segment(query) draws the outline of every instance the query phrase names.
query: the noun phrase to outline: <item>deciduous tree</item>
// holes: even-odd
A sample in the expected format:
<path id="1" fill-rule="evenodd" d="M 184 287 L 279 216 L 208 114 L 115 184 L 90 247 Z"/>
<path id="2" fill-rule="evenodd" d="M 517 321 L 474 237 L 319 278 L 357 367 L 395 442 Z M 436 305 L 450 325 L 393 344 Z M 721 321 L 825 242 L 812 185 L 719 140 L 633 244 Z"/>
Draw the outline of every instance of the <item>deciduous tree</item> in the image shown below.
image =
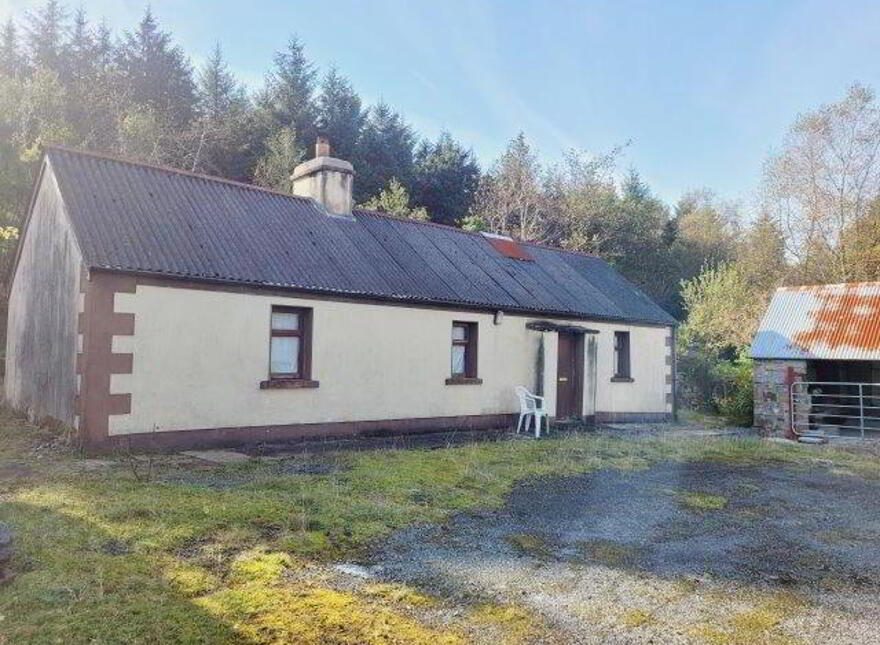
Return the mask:
<path id="1" fill-rule="evenodd" d="M 866 215 L 873 200 L 880 192 L 880 112 L 871 89 L 857 84 L 852 86 L 843 100 L 800 116 L 788 131 L 780 151 L 772 156 L 766 164 L 764 182 L 764 208 L 782 223 L 787 252 L 810 271 L 809 279 L 822 282 L 837 282 L 850 280 L 864 271 L 857 264 L 860 254 L 853 249 L 854 239 L 843 234 Z"/>
<path id="2" fill-rule="evenodd" d="M 477 220 L 473 225 L 482 227 L 494 233 L 513 236 L 523 240 L 543 242 L 548 239 L 550 229 L 548 222 L 550 212 L 543 186 L 544 172 L 535 152 L 526 140 L 524 133 L 520 132 L 508 145 L 506 150 L 480 182 L 472 212 Z"/>

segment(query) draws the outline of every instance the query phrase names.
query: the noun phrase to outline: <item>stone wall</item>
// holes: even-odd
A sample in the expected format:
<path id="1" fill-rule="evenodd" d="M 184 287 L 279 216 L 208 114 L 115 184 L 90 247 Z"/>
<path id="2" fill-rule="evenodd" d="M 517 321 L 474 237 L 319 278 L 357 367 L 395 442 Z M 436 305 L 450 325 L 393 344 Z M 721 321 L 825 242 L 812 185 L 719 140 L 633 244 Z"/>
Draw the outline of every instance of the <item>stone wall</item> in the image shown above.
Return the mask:
<path id="1" fill-rule="evenodd" d="M 805 360 L 756 360 L 754 367 L 754 424 L 764 435 L 790 435 L 790 399 L 789 394 L 791 382 L 807 380 L 807 365 Z"/>

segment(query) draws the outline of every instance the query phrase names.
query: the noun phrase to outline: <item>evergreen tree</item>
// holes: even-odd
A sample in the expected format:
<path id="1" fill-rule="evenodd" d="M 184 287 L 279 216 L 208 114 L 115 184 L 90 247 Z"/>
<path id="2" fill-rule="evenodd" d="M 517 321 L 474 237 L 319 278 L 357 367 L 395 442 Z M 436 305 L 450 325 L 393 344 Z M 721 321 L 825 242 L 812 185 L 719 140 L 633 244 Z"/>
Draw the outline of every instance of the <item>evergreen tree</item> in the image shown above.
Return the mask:
<path id="1" fill-rule="evenodd" d="M 788 272 L 788 265 L 786 259 L 784 234 L 778 223 L 768 213 L 761 213 L 747 230 L 736 252 L 736 267 L 749 284 L 756 286 L 762 293 L 769 294 L 772 289 L 783 283 Z M 880 235 L 876 234 L 870 238 L 864 234 L 859 236 L 861 240 L 870 241 L 870 246 L 875 255 L 880 241 Z M 877 279 L 880 275 L 879 271 L 869 279 Z M 873 231 L 880 230 L 875 224 Z"/>
<path id="2" fill-rule="evenodd" d="M 26 14 L 27 26 L 25 36 L 26 47 L 31 64 L 35 67 L 51 70 L 57 73 L 61 73 L 63 65 L 64 49 L 63 37 L 66 26 L 67 13 L 57 0 L 48 0 L 45 4 L 33 11 Z"/>
<path id="3" fill-rule="evenodd" d="M 613 259 L 612 263 L 629 279 L 644 290 L 659 304 L 667 310 L 674 309 L 678 292 L 678 282 L 674 279 L 670 282 L 670 262 L 669 249 L 663 245 L 663 233 L 669 217 L 666 205 L 652 194 L 648 186 L 634 169 L 630 169 L 622 183 L 620 203 L 613 218 L 614 234 L 606 239 L 606 251 Z"/>
<path id="4" fill-rule="evenodd" d="M 378 211 L 405 218 L 426 221 L 430 219 L 429 215 L 424 207 L 413 207 L 410 202 L 410 198 L 406 189 L 396 178 L 392 178 L 388 186 L 376 196 L 367 201 L 364 205 L 365 209 Z"/>
<path id="5" fill-rule="evenodd" d="M 266 142 L 265 152 L 256 165 L 254 180 L 258 185 L 284 192 L 290 193 L 292 189 L 290 177 L 294 168 L 302 161 L 305 155 L 304 150 L 296 144 L 296 134 L 289 128 L 282 128 Z"/>
<path id="6" fill-rule="evenodd" d="M 258 98 L 258 105 L 262 109 L 268 132 L 275 132 L 281 128 L 287 128 L 296 133 L 296 143 L 303 148 L 314 143 L 316 131 L 314 93 L 317 73 L 313 65 L 306 57 L 301 43 L 295 36 L 290 38 L 286 50 L 278 52 L 274 55 L 272 70 L 267 74 L 265 87 Z"/>
<path id="7" fill-rule="evenodd" d="M 178 46 L 173 45 L 169 33 L 161 31 L 149 7 L 135 31 L 126 33 L 118 49 L 116 62 L 128 101 L 136 106 L 143 106 L 152 110 L 155 117 L 167 123 L 169 130 L 180 129 L 190 122 L 195 101 L 195 92 L 190 63 Z"/>
<path id="8" fill-rule="evenodd" d="M 415 154 L 413 193 L 413 202 L 426 208 L 431 215 L 433 221 L 450 225 L 459 225 L 467 214 L 474 202 L 475 193 L 479 182 L 480 172 L 472 152 L 454 140 L 448 132 L 442 132 L 436 142 L 422 141 Z"/>
<path id="9" fill-rule="evenodd" d="M 354 158 L 356 145 L 365 117 L 360 99 L 348 80 L 341 76 L 333 66 L 324 77 L 317 103 L 317 125 L 320 132 L 330 140 L 332 156 L 350 161 Z"/>
<path id="10" fill-rule="evenodd" d="M 0 76 L 7 76 L 13 78 L 20 78 L 25 72 L 26 66 L 26 62 L 24 57 L 19 50 L 19 43 L 17 29 L 11 17 L 0 29 Z"/>
<path id="11" fill-rule="evenodd" d="M 80 8 L 75 13 L 69 42 L 66 48 L 67 57 L 65 63 L 63 76 L 68 83 L 77 84 L 94 76 L 95 44 L 84 10 Z"/>
<path id="12" fill-rule="evenodd" d="M 242 108 L 248 101 L 243 87 L 237 82 L 224 59 L 221 47 L 218 42 L 205 65 L 198 74 L 197 81 L 197 94 L 198 108 L 201 115 L 213 118 L 220 118 L 228 111 Z"/>
<path id="13" fill-rule="evenodd" d="M 103 148 L 108 147 L 113 139 L 109 134 L 114 128 L 114 119 L 112 109 L 102 101 L 107 95 L 107 79 L 101 78 L 95 63 L 95 54 L 96 44 L 84 10 L 80 9 L 75 12 L 70 37 L 65 47 L 65 58 L 62 72 L 60 77 L 67 94 L 67 117 L 71 127 L 77 136 L 77 145 Z"/>
<path id="14" fill-rule="evenodd" d="M 224 60 L 221 48 L 217 43 L 212 54 L 197 76 L 197 116 L 191 134 L 194 142 L 191 169 L 241 180 L 246 180 L 253 165 L 256 131 L 252 106 L 243 86 L 237 81 Z"/>
<path id="15" fill-rule="evenodd" d="M 97 29 L 94 38 L 93 63 L 96 69 L 103 74 L 107 73 L 113 64 L 115 52 L 112 33 L 106 21 L 102 20 Z"/>
<path id="16" fill-rule="evenodd" d="M 411 186 L 413 171 L 413 151 L 415 138 L 411 128 L 398 113 L 393 110 L 383 101 L 369 110 L 357 147 L 357 153 L 353 162 L 358 177 L 354 184 L 356 202 L 361 203 L 378 194 L 395 178 L 406 187 Z"/>

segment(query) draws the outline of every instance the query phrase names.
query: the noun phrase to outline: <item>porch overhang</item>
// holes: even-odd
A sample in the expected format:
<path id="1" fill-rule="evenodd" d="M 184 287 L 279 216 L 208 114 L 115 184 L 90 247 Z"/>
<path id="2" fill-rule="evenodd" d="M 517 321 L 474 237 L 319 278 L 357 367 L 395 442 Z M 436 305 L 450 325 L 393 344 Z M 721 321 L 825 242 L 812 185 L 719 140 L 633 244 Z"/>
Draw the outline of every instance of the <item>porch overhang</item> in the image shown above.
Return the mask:
<path id="1" fill-rule="evenodd" d="M 583 327 L 578 325 L 558 323 L 540 320 L 526 322 L 526 328 L 531 330 L 543 332 L 560 332 L 580 334 L 598 334 L 599 330 Z"/>

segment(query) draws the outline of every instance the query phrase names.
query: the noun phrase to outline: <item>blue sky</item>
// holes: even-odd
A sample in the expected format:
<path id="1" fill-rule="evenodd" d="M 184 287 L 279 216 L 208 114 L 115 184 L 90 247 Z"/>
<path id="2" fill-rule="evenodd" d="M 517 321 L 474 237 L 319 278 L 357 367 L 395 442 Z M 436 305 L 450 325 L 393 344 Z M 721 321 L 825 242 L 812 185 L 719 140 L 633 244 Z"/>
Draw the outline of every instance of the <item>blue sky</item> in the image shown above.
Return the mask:
<path id="1" fill-rule="evenodd" d="M 290 0 L 212 1 L 152 0 L 153 12 L 198 65 L 218 40 L 237 75 L 257 87 L 274 51 L 283 46 L 289 34 L 298 33 L 313 61 L 323 68 L 334 62 L 368 102 L 381 97 L 401 111 L 422 134 L 432 137 L 445 128 L 471 147 L 485 166 L 502 151 L 508 140 L 522 129 L 549 162 L 570 146 L 598 153 L 631 140 L 622 164 L 636 167 L 658 195 L 672 204 L 687 189 L 709 187 L 725 198 L 749 202 L 760 180 L 761 166 L 798 113 L 840 98 L 855 80 L 880 89 L 880 2 L 862 1 L 615 1 L 610 2 L 447 0 L 441 2 L 378 0 Z M 141 0 L 91 0 L 82 4 L 93 18 L 104 16 L 114 28 L 131 28 L 146 6 Z M 0 19 L 40 3 L 28 0 L 0 0 Z"/>

